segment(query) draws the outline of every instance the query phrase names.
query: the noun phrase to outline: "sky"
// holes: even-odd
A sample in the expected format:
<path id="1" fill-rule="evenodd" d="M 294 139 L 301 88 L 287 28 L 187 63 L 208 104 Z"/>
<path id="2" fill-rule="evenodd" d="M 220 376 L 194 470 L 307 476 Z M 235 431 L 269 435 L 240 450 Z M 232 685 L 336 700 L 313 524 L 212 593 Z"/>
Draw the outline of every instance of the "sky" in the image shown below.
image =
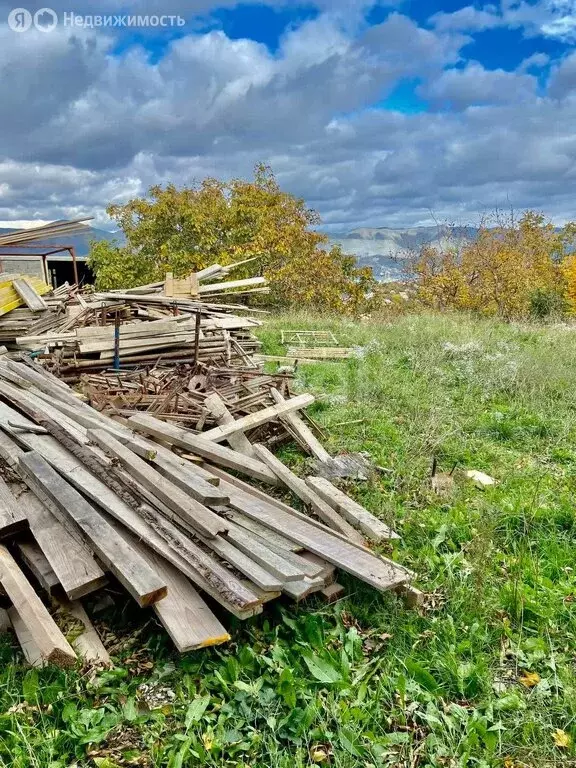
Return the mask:
<path id="1" fill-rule="evenodd" d="M 256 162 L 270 163 L 282 187 L 320 212 L 326 231 L 347 232 L 358 227 L 410 227 L 435 223 L 476 224 L 494 209 L 539 209 L 559 224 L 576 217 L 576 0 L 503 0 L 488 4 L 453 0 L 268 0 L 248 3 L 229 0 L 87 0 L 75 6 L 71 0 L 47 0 L 59 19 L 53 28 L 12 29 L 8 22 L 13 2 L 0 1 L 0 221 L 19 221 L 96 216 L 96 225 L 111 229 L 105 206 L 144 195 L 152 184 L 192 185 L 208 176 L 249 178 Z M 148 27 L 64 25 L 71 15 L 175 15 L 183 24 Z M 25 6 L 33 15 L 40 6 Z"/>

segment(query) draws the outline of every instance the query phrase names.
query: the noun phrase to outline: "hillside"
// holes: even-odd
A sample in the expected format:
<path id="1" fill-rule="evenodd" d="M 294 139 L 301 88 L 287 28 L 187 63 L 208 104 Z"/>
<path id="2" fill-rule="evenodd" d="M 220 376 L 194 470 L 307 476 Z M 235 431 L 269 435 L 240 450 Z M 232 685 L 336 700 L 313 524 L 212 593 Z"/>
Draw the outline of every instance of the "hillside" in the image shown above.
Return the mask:
<path id="1" fill-rule="evenodd" d="M 379 228 L 358 228 L 345 233 L 331 234 L 330 239 L 331 243 L 341 245 L 344 251 L 355 256 L 361 266 L 370 266 L 379 280 L 385 281 L 401 279 L 403 274 L 403 266 L 408 258 L 426 244 L 442 248 L 450 244 L 460 244 L 475 237 L 478 230 L 472 227 L 451 227 L 444 225 L 437 226 L 408 228 L 403 229 L 383 227 Z"/>

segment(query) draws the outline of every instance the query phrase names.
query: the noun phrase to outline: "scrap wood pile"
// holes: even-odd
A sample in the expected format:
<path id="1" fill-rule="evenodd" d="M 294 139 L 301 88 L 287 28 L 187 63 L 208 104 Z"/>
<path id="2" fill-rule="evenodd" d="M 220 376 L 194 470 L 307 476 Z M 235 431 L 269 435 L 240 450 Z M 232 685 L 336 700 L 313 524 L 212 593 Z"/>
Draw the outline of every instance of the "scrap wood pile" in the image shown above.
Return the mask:
<path id="1" fill-rule="evenodd" d="M 35 353 L 51 370 L 71 382 L 82 372 L 156 363 L 158 360 L 208 362 L 225 366 L 241 364 L 253 368 L 257 366 L 250 357 L 261 345 L 251 332 L 261 323 L 253 317 L 240 316 L 238 312 L 248 310 L 244 305 L 215 303 L 218 298 L 233 297 L 247 293 L 269 291 L 264 278 L 258 277 L 235 281 L 205 282 L 219 280 L 242 263 L 226 268 L 216 265 L 178 281 L 169 272 L 165 281 L 131 289 L 98 293 L 69 291 L 69 299 L 64 316 L 46 327 L 31 326 L 22 334 L 13 338 L 13 348 Z"/>
<path id="2" fill-rule="evenodd" d="M 166 421 L 184 425 L 197 432 L 214 428 L 224 422 L 247 417 L 253 414 L 254 424 L 244 430 L 250 442 L 260 442 L 272 446 L 294 439 L 303 449 L 316 455 L 315 450 L 320 444 L 311 431 L 319 429 L 304 411 L 301 419 L 292 413 L 281 414 L 279 418 L 269 419 L 270 413 L 275 414 L 275 406 L 291 396 L 290 389 L 292 376 L 285 374 L 264 374 L 259 369 L 226 368 L 187 364 L 175 366 L 163 365 L 147 370 L 111 372 L 83 375 L 76 389 L 86 396 L 87 402 L 98 410 L 114 416 L 129 417 L 135 412 L 148 413 Z M 296 420 L 302 423 L 302 428 L 309 433 L 311 440 L 305 440 L 294 426 Z M 292 401 L 302 407 L 313 402 L 313 398 L 307 395 Z M 316 456 L 321 459 L 329 458 L 325 451 Z"/>
<path id="3" fill-rule="evenodd" d="M 55 290 L 38 278 L 16 274 L 0 274 L 0 344 L 16 347 L 16 340 L 19 336 L 41 334 L 64 327 L 67 323 L 66 308 L 71 301 L 76 289 L 66 284 Z"/>
<path id="4" fill-rule="evenodd" d="M 221 397 L 211 414 L 217 423 L 201 433 L 142 411 L 114 419 L 88 405 L 62 381 L 30 359 L 12 360 L 5 356 L 0 361 L 0 452 L 9 486 L 0 482 L 0 584 L 11 607 L 8 614 L 30 662 L 73 664 L 77 653 L 101 658 L 105 651 L 95 644 L 90 621 L 79 599 L 101 587 L 104 579 L 114 577 L 141 606 L 151 606 L 181 652 L 224 642 L 229 638 L 221 608 L 243 620 L 261 612 L 266 602 L 283 595 L 298 601 L 317 591 L 330 598 L 342 593 L 334 581 L 339 568 L 381 591 L 398 590 L 414 601 L 419 593 L 408 585 L 413 575 L 401 566 L 372 552 L 369 543 L 390 541 L 398 536 L 376 517 L 321 477 L 299 478 L 262 444 L 250 442 L 247 435 L 272 420 L 288 420 L 305 441 L 310 439 L 297 412 L 311 401 L 311 396 L 285 397 L 278 388 L 275 403 L 245 415 L 231 413 Z M 88 630 L 70 644 L 46 606 L 46 592 L 53 592 L 73 602 L 63 608 L 74 613 Z M 290 494 L 290 504 L 278 499 L 278 491 Z"/>

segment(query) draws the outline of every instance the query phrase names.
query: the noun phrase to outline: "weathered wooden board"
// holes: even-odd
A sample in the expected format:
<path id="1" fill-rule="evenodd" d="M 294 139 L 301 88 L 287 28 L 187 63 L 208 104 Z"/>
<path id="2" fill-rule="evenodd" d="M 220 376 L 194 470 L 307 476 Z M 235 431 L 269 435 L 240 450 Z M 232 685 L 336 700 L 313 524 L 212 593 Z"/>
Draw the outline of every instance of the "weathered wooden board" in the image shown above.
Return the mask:
<path id="1" fill-rule="evenodd" d="M 363 537 L 343 517 L 311 490 L 307 486 L 305 482 L 298 477 L 264 446 L 255 444 L 254 449 L 257 457 L 271 469 L 282 482 L 306 504 L 310 506 L 316 515 L 329 526 L 359 544 L 364 542 Z"/>
<path id="2" fill-rule="evenodd" d="M 161 421 L 146 414 L 136 414 L 128 419 L 128 425 L 137 431 L 167 441 L 201 456 L 213 462 L 242 473 L 254 478 L 274 485 L 278 483 L 276 476 L 265 464 L 250 457 L 244 456 L 233 450 L 208 440 L 189 431 Z"/>
<path id="3" fill-rule="evenodd" d="M 206 440 L 210 440 L 217 443 L 226 440 L 232 435 L 242 433 L 278 418 L 284 414 L 299 410 L 313 403 L 315 399 L 313 395 L 303 394 L 290 399 L 278 404 L 261 409 L 242 418 L 233 420 L 202 433 L 202 438 Z"/>
<path id="4" fill-rule="evenodd" d="M 329 462 L 331 457 L 311 430 L 298 414 L 294 413 L 284 413 L 280 416 L 280 420 L 290 427 L 298 436 L 299 438 L 308 449 L 312 455 L 322 462 Z M 277 389 L 272 387 L 270 390 L 270 394 L 277 404 L 281 404 L 287 401 Z"/>
<path id="5" fill-rule="evenodd" d="M 400 537 L 374 515 L 324 478 L 311 476 L 307 478 L 306 482 L 311 489 L 345 518 L 349 523 L 358 528 L 371 540 L 377 542 L 385 540 L 399 539 Z"/>
<path id="6" fill-rule="evenodd" d="M 39 547 L 69 599 L 76 600 L 102 587 L 106 582 L 106 576 L 87 548 L 69 533 L 52 513 L 32 492 L 28 491 L 19 498 L 30 523 L 30 528 Z"/>
<path id="7" fill-rule="evenodd" d="M 28 528 L 28 520 L 17 500 L 13 495 L 4 480 L 0 477 L 0 538 L 5 538 L 19 532 L 24 531 Z"/>
<path id="8" fill-rule="evenodd" d="M 18 463 L 26 482 L 32 486 L 32 490 L 39 487 L 63 513 L 74 520 L 89 539 L 91 546 L 105 565 L 119 580 L 140 605 L 149 605 L 164 597 L 167 590 L 161 579 L 147 564 L 114 530 L 93 506 L 65 480 L 35 451 L 21 456 Z"/>
<path id="9" fill-rule="evenodd" d="M 219 425 L 226 425 L 234 422 L 235 420 L 222 399 L 217 393 L 213 393 L 204 399 L 204 407 L 208 408 L 216 420 Z M 239 452 L 248 456 L 254 456 L 253 446 L 243 432 L 231 434 L 226 438 L 231 448 Z"/>
<path id="10" fill-rule="evenodd" d="M 29 570 L 40 585 L 48 594 L 52 594 L 54 590 L 60 586 L 59 580 L 38 544 L 32 539 L 25 541 L 18 541 L 17 545 L 20 556 Z"/>
<path id="11" fill-rule="evenodd" d="M 74 665 L 76 658 L 74 651 L 66 640 L 33 588 L 26 578 L 5 546 L 0 545 L 0 583 L 8 595 L 16 611 L 32 638 L 39 651 L 41 658 L 50 663 L 65 667 Z"/>
<path id="12" fill-rule="evenodd" d="M 409 581 L 412 575 L 408 570 L 397 564 L 375 555 L 370 552 L 326 531 L 322 531 L 303 519 L 290 514 L 275 506 L 269 504 L 223 480 L 221 484 L 230 497 L 230 505 L 244 514 L 260 521 L 285 535 L 339 568 L 353 575 L 381 591 L 386 591 Z"/>
<path id="13" fill-rule="evenodd" d="M 217 645 L 227 642 L 231 639 L 229 634 L 188 579 L 181 572 L 150 550 L 143 547 L 142 554 L 168 584 L 168 596 L 154 606 L 154 610 L 179 651 L 184 652 Z"/>
<path id="14" fill-rule="evenodd" d="M 174 461 L 165 459 L 164 455 L 156 454 L 152 461 L 155 468 L 165 477 L 194 499 L 202 504 L 209 505 L 226 506 L 229 498 L 219 490 L 217 486 L 212 485 L 201 478 L 190 468 L 190 464 L 184 467 L 183 462 L 177 462 L 178 457 L 174 456 Z"/>
<path id="15" fill-rule="evenodd" d="M 212 537 L 225 532 L 227 527 L 223 520 L 196 500 L 192 498 L 179 487 L 170 481 L 110 434 L 104 430 L 88 430 L 89 439 L 104 450 L 110 456 L 119 460 L 132 476 L 136 480 L 149 490 L 159 499 L 188 523 L 204 536 Z"/>

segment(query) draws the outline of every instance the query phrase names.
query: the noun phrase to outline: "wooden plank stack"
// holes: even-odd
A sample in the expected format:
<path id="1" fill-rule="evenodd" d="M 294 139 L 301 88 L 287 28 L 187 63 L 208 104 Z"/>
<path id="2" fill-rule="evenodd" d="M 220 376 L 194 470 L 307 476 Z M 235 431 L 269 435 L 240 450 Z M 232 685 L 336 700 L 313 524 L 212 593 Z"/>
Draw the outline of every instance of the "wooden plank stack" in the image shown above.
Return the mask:
<path id="1" fill-rule="evenodd" d="M 101 658 L 107 652 L 95 644 L 90 621 L 78 599 L 102 587 L 103 579 L 116 579 L 140 606 L 151 605 L 180 652 L 228 641 L 222 608 L 242 620 L 261 612 L 267 602 L 282 595 L 298 601 L 318 591 L 329 601 L 342 593 L 334 584 L 339 569 L 382 591 L 394 590 L 418 596 L 409 585 L 413 575 L 402 566 L 377 554 L 369 546 L 399 538 L 378 518 L 321 477 L 299 478 L 258 440 L 270 426 L 297 434 L 310 450 L 323 449 L 300 413 L 314 398 L 308 395 L 292 396 L 284 382 L 244 368 L 236 378 L 217 369 L 185 374 L 187 406 L 204 424 L 193 423 L 178 409 L 124 408 L 139 379 L 136 372 L 105 380 L 104 399 L 114 418 L 87 404 L 80 395 L 31 359 L 0 358 L 0 456 L 7 475 L 20 481 L 8 491 L 18 499 L 0 519 L 0 585 L 12 603 L 9 614 L 29 662 L 71 664 L 83 649 L 67 641 L 58 627 L 58 617 L 46 609 L 48 591 L 61 597 L 65 610 L 81 617 L 91 658 Z M 160 369 L 146 374 L 141 390 L 153 390 L 152 377 L 159 385 L 158 398 L 146 403 L 174 402 L 178 370 Z M 203 377 L 201 399 L 191 384 L 195 375 Z M 279 499 L 279 492 L 291 494 L 291 504 Z M 210 380 L 222 386 L 205 386 Z"/>
<path id="2" fill-rule="evenodd" d="M 268 290 L 262 277 L 233 281 L 204 283 L 227 275 L 236 265 L 226 268 L 215 266 L 176 281 L 170 272 L 164 282 L 118 291 L 93 293 L 70 290 L 64 313 L 58 316 L 51 311 L 47 316 L 37 317 L 38 322 L 31 324 L 27 314 L 24 323 L 9 323 L 5 328 L 12 333 L 4 337 L 0 320 L 0 341 L 4 340 L 17 349 L 34 352 L 57 374 L 72 381 L 83 372 L 157 364 L 159 360 L 257 367 L 251 358 L 261 345 L 251 332 L 262 323 L 253 317 L 240 316 L 239 312 L 249 310 L 244 305 L 213 303 L 221 297 L 230 297 Z M 35 304 L 34 312 L 40 313 L 39 305 Z"/>

